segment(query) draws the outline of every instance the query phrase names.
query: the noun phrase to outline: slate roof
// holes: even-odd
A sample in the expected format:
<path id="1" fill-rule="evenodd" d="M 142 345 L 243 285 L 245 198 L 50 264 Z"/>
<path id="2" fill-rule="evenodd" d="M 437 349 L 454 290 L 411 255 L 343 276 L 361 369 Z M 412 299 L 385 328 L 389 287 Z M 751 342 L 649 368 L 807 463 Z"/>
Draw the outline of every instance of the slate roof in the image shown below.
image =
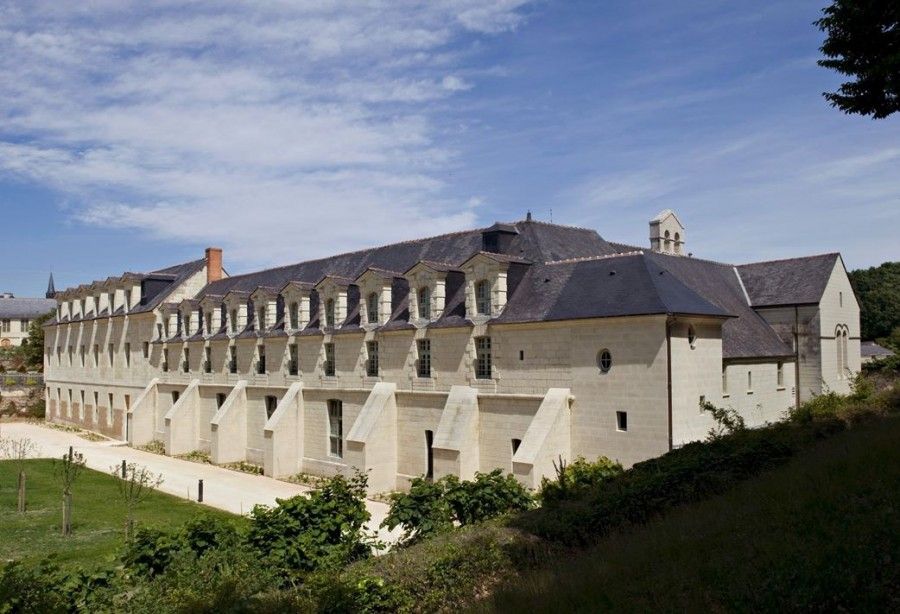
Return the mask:
<path id="1" fill-rule="evenodd" d="M 46 314 L 56 309 L 56 301 L 52 299 L 36 298 L 0 298 L 0 319 L 33 319 Z"/>
<path id="2" fill-rule="evenodd" d="M 753 307 L 819 303 L 836 262 L 841 256 L 835 252 L 823 255 L 745 264 L 737 267 L 751 301 Z"/>
<path id="3" fill-rule="evenodd" d="M 860 346 L 861 352 L 861 357 L 866 358 L 875 358 L 893 356 L 894 352 L 877 344 L 873 341 L 863 341 Z"/>

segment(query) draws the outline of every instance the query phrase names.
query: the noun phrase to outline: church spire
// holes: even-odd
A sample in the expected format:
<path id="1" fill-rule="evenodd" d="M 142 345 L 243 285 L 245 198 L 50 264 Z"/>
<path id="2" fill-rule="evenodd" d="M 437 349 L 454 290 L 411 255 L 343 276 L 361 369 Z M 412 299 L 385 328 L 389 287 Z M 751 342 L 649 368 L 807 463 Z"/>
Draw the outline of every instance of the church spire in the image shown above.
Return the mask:
<path id="1" fill-rule="evenodd" d="M 51 299 L 55 298 L 56 294 L 54 279 L 52 272 L 49 278 L 49 281 L 47 291 L 45 295 L 47 299 Z"/>

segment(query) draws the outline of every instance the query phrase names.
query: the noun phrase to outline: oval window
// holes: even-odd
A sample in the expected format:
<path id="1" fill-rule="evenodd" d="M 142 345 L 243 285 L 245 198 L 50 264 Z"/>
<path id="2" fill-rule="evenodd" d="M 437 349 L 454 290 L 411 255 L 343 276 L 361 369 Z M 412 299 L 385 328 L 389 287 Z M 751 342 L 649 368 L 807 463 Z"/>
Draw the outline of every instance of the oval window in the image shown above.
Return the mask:
<path id="1" fill-rule="evenodd" d="M 598 355 L 598 365 L 601 371 L 605 373 L 609 371 L 612 365 L 612 357 L 610 351 L 607 349 L 603 349 Z"/>

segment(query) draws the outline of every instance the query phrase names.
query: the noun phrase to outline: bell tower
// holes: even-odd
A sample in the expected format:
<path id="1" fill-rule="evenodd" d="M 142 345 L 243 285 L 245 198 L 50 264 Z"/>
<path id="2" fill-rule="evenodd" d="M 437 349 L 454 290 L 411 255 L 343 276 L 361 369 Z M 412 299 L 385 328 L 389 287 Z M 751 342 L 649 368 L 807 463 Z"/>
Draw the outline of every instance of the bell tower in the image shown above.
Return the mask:
<path id="1" fill-rule="evenodd" d="M 662 211 L 650 221 L 650 243 L 652 251 L 677 255 L 685 255 L 685 228 L 672 210 L 668 209 Z"/>

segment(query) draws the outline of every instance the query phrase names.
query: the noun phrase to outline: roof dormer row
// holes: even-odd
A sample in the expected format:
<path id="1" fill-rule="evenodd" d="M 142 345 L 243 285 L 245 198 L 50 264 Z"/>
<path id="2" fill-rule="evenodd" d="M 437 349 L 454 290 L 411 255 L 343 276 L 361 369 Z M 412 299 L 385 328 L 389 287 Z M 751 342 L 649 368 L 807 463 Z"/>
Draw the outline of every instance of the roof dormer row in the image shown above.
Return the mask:
<path id="1" fill-rule="evenodd" d="M 252 291 L 232 290 L 223 295 L 205 295 L 200 300 L 186 299 L 179 303 L 162 305 L 157 325 L 160 339 L 179 337 L 186 340 L 197 335 L 208 337 L 222 333 L 233 337 L 251 330 L 258 334 L 264 334 L 277 328 L 287 334 L 295 334 L 312 327 L 324 332 L 340 329 L 347 321 L 353 308 L 358 306 L 358 327 L 363 330 L 373 330 L 402 319 L 403 307 L 409 312 L 405 324 L 421 328 L 445 316 L 450 293 L 463 292 L 465 315 L 473 323 L 483 323 L 503 313 L 510 291 L 509 272 L 511 266 L 527 267 L 528 262 L 501 254 L 480 251 L 458 266 L 440 262 L 420 261 L 403 273 L 370 267 L 354 279 L 327 274 L 316 283 L 290 281 L 279 288 L 261 286 Z"/>
<path id="2" fill-rule="evenodd" d="M 55 294 L 57 302 L 57 321 L 63 321 L 107 317 L 118 314 L 126 314 L 140 304 L 143 276 L 135 273 L 126 273 L 121 276 L 108 278 L 103 281 L 97 281 L 64 290 Z"/>

